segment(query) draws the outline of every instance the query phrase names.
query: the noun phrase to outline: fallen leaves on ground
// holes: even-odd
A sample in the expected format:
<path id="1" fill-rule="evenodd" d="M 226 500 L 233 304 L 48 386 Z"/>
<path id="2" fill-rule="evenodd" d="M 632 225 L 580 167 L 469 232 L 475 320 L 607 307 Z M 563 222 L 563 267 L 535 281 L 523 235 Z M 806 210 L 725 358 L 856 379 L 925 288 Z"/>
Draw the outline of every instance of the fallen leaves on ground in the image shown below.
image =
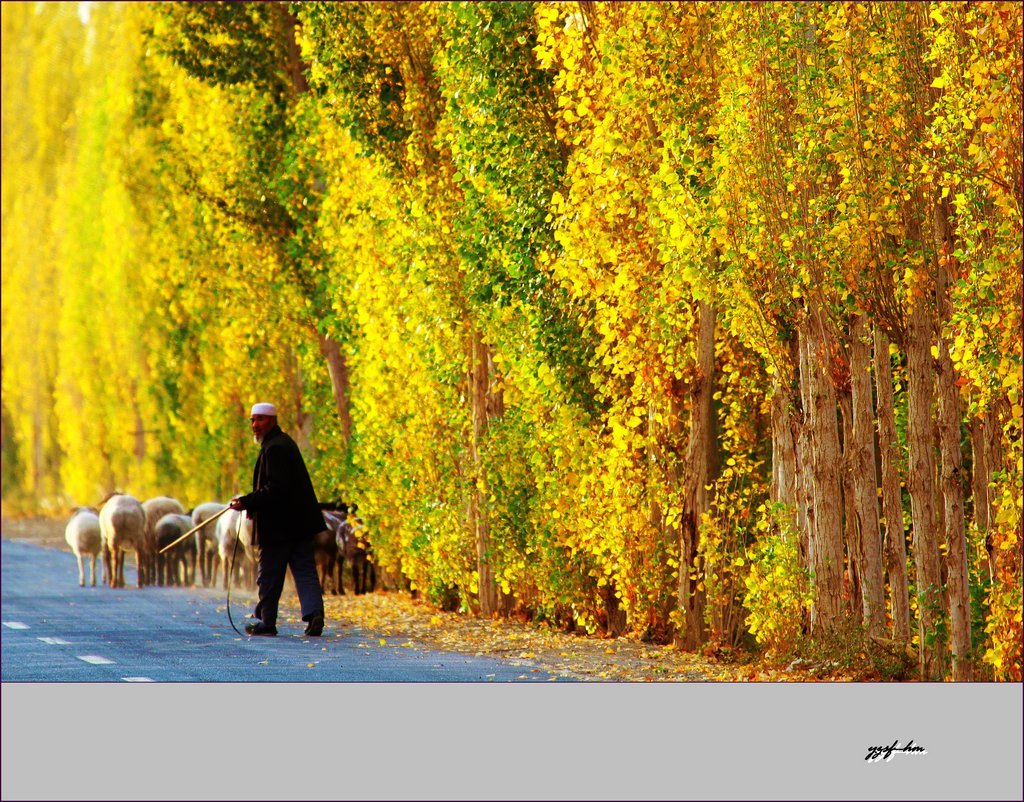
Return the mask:
<path id="1" fill-rule="evenodd" d="M 400 592 L 376 592 L 359 596 L 325 597 L 325 636 L 361 635 L 360 648 L 402 648 L 455 652 L 502 659 L 513 665 L 545 670 L 553 674 L 582 681 L 660 682 L 749 682 L 806 681 L 815 679 L 808 674 L 769 668 L 758 664 L 726 663 L 704 655 L 679 651 L 673 647 L 646 643 L 627 636 L 612 639 L 566 633 L 538 624 L 526 624 L 510 619 L 490 619 L 464 614 L 439 611 Z M 298 602 L 293 593 L 282 597 L 282 607 L 298 621 Z"/>

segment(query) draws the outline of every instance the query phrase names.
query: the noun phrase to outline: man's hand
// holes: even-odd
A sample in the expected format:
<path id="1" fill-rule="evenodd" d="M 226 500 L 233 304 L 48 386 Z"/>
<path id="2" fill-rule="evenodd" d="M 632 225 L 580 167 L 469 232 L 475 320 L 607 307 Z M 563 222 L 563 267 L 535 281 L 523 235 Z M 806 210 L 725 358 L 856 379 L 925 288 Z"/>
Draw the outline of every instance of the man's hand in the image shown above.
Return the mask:
<path id="1" fill-rule="evenodd" d="M 240 498 L 233 498 L 229 503 L 229 507 L 234 510 L 243 510 L 244 508 Z"/>

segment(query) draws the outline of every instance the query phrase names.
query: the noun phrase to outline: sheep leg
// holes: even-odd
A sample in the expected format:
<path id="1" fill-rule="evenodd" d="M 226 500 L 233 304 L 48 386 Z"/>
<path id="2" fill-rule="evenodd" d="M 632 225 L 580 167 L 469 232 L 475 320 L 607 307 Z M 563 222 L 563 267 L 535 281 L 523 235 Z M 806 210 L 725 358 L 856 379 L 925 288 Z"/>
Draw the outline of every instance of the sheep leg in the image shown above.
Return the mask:
<path id="1" fill-rule="evenodd" d="M 102 556 L 104 572 L 104 583 L 110 584 L 113 588 L 112 579 L 111 551 L 107 542 L 104 540 L 102 547 Z"/>
<path id="2" fill-rule="evenodd" d="M 201 582 L 204 587 L 206 586 L 207 578 L 206 552 L 201 540 L 197 545 L 198 563 L 198 569 L 200 573 Z"/>
<path id="3" fill-rule="evenodd" d="M 83 588 L 85 584 L 84 577 L 84 571 L 83 558 L 80 553 L 76 553 L 76 557 L 78 565 L 79 577 L 79 586 Z"/>
<path id="4" fill-rule="evenodd" d="M 90 557 L 91 575 L 91 584 L 94 588 L 96 585 L 97 561 L 97 554 L 93 553 Z"/>

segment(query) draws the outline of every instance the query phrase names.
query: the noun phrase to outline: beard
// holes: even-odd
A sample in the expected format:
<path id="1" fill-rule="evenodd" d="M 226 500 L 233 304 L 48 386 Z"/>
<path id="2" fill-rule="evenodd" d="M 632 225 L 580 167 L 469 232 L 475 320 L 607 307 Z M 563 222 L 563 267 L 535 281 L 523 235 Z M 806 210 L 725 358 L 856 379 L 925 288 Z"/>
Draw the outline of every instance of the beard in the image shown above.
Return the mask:
<path id="1" fill-rule="evenodd" d="M 261 445 L 262 443 L 262 437 L 256 434 L 253 434 L 253 440 L 256 445 Z"/>

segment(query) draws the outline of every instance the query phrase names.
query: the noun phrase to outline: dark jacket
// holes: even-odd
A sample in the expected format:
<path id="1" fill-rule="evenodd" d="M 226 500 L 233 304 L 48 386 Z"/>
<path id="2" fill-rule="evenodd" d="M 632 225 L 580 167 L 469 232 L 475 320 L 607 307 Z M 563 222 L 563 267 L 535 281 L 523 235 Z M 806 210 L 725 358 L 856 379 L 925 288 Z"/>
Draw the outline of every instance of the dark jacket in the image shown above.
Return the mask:
<path id="1" fill-rule="evenodd" d="M 299 448 L 291 437 L 276 426 L 265 435 L 253 472 L 253 492 L 240 498 L 242 507 L 253 521 L 253 541 L 260 546 L 282 545 L 308 538 L 327 528 L 309 475 Z"/>

